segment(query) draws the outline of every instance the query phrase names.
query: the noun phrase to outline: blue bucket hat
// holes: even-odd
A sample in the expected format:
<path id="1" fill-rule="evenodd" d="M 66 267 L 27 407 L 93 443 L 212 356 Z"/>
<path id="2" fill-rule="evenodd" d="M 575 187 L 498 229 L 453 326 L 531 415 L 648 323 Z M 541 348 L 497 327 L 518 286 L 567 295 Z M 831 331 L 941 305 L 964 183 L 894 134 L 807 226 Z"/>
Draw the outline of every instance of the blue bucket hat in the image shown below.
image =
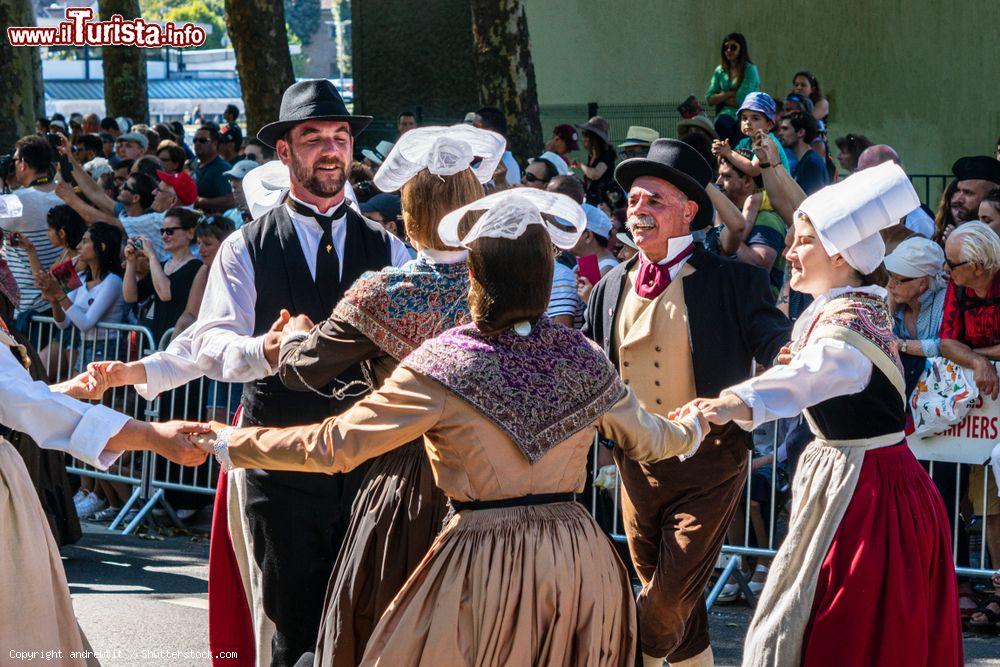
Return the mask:
<path id="1" fill-rule="evenodd" d="M 776 104 L 772 97 L 766 93 L 760 92 L 752 92 L 747 95 L 739 109 L 737 116 L 745 110 L 752 110 L 764 114 L 772 123 L 776 121 Z"/>

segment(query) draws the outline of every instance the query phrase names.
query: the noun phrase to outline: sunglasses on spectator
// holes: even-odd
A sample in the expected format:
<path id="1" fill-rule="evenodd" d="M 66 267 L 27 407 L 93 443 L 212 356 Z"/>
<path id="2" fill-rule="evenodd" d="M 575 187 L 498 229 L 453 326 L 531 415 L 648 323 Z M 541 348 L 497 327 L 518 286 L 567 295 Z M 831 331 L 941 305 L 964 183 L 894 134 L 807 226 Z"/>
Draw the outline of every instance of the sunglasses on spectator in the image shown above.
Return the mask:
<path id="1" fill-rule="evenodd" d="M 736 44 L 729 44 L 724 47 L 726 51 L 733 52 L 738 50 L 739 46 Z"/>
<path id="2" fill-rule="evenodd" d="M 545 180 L 529 172 L 526 172 L 523 177 L 523 181 L 531 183 L 536 182 L 543 182 Z"/>
<path id="3" fill-rule="evenodd" d="M 889 280 L 897 284 L 904 284 L 912 281 L 918 279 L 915 277 L 902 277 L 889 273 Z"/>
<path id="4" fill-rule="evenodd" d="M 951 260 L 946 258 L 945 261 L 949 268 L 953 270 L 959 267 L 970 263 L 969 260 L 958 262 L 954 262 Z"/>
<path id="5" fill-rule="evenodd" d="M 129 185 L 126 181 L 125 183 L 121 185 L 121 190 L 133 193 L 134 194 L 139 194 L 131 187 Z"/>
<path id="6" fill-rule="evenodd" d="M 158 156 L 161 161 L 165 163 L 169 162 L 172 163 L 174 162 L 170 157 L 169 155 L 161 155 L 159 156 Z"/>
<path id="7" fill-rule="evenodd" d="M 177 231 L 182 229 L 182 227 L 164 227 L 159 230 L 160 236 L 171 236 Z"/>

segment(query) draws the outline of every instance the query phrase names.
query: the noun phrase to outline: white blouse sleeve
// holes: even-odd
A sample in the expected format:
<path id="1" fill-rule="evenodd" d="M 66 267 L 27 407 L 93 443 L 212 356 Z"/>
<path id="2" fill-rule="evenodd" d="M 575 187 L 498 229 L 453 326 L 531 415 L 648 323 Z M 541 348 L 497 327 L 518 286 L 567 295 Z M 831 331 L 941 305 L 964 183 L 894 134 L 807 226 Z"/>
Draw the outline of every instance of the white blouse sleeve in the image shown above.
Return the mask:
<path id="1" fill-rule="evenodd" d="M 274 372 L 264 355 L 263 336 L 254 336 L 256 293 L 253 266 L 242 234 L 234 233 L 224 242 L 210 271 L 198 319 L 167 347 L 166 351 L 156 353 L 142 360 L 147 376 L 147 385 L 137 385 L 137 390 L 147 399 L 203 376 L 219 381 L 242 383 L 266 377 Z"/>
<path id="2" fill-rule="evenodd" d="M 115 274 L 108 274 L 91 293 L 93 297 L 92 302 L 83 306 L 74 301 L 72 305 L 65 312 L 66 318 L 82 332 L 86 333 L 93 329 L 115 305 L 117 301 L 123 299 L 123 284 L 121 278 Z"/>
<path id="3" fill-rule="evenodd" d="M 392 266 L 400 267 L 412 260 L 410 253 L 403 241 L 389 233 Z"/>
<path id="4" fill-rule="evenodd" d="M 870 381 L 873 362 L 855 347 L 840 340 L 821 338 L 803 348 L 794 356 L 789 364 L 772 367 L 761 375 L 724 390 L 721 395 L 736 394 L 752 411 L 752 422 L 735 422 L 742 428 L 749 431 L 768 421 L 798 416 L 804 409 L 834 397 L 860 392 Z"/>
<path id="5" fill-rule="evenodd" d="M 43 382 L 35 382 L 6 345 L 0 345 L 0 424 L 27 434 L 42 448 L 65 451 L 81 461 L 101 469 L 106 469 L 120 456 L 121 452 L 104 452 L 107 442 L 121 430 L 130 418 L 101 405 L 91 405 L 52 391 Z"/>

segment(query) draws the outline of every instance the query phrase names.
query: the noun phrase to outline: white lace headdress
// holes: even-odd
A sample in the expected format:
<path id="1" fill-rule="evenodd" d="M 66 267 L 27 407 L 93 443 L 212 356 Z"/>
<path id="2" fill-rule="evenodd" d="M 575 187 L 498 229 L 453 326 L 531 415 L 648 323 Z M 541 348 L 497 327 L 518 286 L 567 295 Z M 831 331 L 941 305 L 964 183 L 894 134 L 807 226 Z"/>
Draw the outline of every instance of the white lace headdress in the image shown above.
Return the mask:
<path id="1" fill-rule="evenodd" d="M 534 223 L 544 226 L 556 246 L 568 250 L 576 244 L 586 227 L 586 215 L 582 207 L 574 200 L 561 194 L 528 188 L 516 188 L 492 194 L 452 211 L 443 218 L 439 226 L 439 234 L 445 245 L 453 247 L 468 247 L 475 240 L 483 237 L 517 239 Z M 464 237 L 460 237 L 458 226 L 467 212 L 480 210 L 486 211 Z M 570 225 L 572 229 L 567 230 L 542 217 L 543 213 L 558 217 L 560 223 Z"/>
<path id="2" fill-rule="evenodd" d="M 438 176 L 448 176 L 456 174 L 471 166 L 480 183 L 486 183 L 491 179 L 506 149 L 506 139 L 498 133 L 464 124 L 450 126 L 430 126 L 413 129 L 403 134 L 395 144 L 374 176 L 374 183 L 382 192 L 392 192 L 398 190 L 415 175 L 425 168 Z"/>

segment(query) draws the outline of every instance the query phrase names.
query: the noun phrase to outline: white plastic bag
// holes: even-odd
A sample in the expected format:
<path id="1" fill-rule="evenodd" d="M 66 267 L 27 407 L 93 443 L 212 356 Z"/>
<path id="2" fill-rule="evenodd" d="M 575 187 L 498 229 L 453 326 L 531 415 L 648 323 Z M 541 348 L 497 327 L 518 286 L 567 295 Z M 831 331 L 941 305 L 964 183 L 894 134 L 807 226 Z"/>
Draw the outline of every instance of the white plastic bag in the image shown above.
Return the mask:
<path id="1" fill-rule="evenodd" d="M 974 379 L 973 369 L 965 368 L 944 357 L 934 357 L 927 360 L 927 365 L 916 386 L 909 400 L 914 426 L 913 437 L 928 437 L 945 430 L 950 426 L 961 421 L 968 414 L 980 394 Z"/>

